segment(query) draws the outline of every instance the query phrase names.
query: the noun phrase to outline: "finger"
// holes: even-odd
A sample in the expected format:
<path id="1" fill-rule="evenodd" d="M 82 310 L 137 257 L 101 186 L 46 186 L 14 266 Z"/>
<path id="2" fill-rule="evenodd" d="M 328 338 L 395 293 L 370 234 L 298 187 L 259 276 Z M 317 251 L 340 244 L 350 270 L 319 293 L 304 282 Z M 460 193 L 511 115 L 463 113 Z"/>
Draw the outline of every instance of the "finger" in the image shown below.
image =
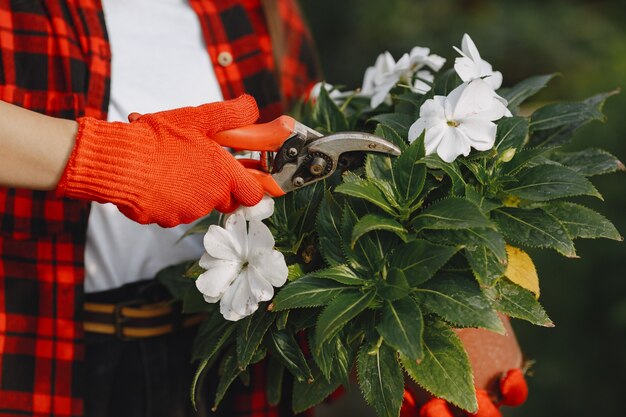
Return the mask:
<path id="1" fill-rule="evenodd" d="M 252 96 L 248 95 L 243 95 L 235 99 L 222 102 L 212 103 L 203 105 L 196 108 L 197 113 L 197 117 L 192 123 L 210 137 L 217 132 L 224 130 L 232 129 L 253 124 L 259 118 L 259 111 L 256 102 Z"/>
<path id="2" fill-rule="evenodd" d="M 255 179 L 253 175 L 246 174 L 246 175 L 237 180 L 235 186 L 232 191 L 234 198 L 243 205 L 248 206 L 253 206 L 259 203 L 265 193 L 264 189 L 260 182 Z M 250 170 L 251 173 L 260 173 L 260 171 Z"/>
<path id="3" fill-rule="evenodd" d="M 455 417 L 448 405 L 445 401 L 439 398 L 433 398 L 423 405 L 420 410 L 419 417 Z"/>
<path id="4" fill-rule="evenodd" d="M 220 203 L 215 206 L 215 209 L 222 213 L 231 213 L 236 210 L 239 206 L 240 204 L 232 194 L 229 194 L 228 196 L 223 199 Z"/>
<path id="5" fill-rule="evenodd" d="M 259 170 L 255 169 L 247 169 L 248 172 L 253 179 L 260 184 L 266 194 L 267 193 L 273 197 L 277 197 L 285 195 L 284 190 L 278 185 L 274 179 L 271 174 L 263 172 Z"/>
<path id="6" fill-rule="evenodd" d="M 470 416 L 477 417 L 502 417 L 501 413 L 491 399 L 487 391 L 481 389 L 476 391 L 476 395 L 478 406 L 478 411 L 474 414 L 469 414 Z"/>
<path id="7" fill-rule="evenodd" d="M 518 406 L 522 404 L 526 401 L 528 394 L 528 387 L 523 372 L 519 369 L 515 368 L 508 371 L 504 377 L 500 381 L 501 404 L 512 406 Z"/>
<path id="8" fill-rule="evenodd" d="M 131 123 L 135 121 L 141 117 L 142 115 L 142 114 L 135 112 L 133 112 L 128 115 L 128 121 Z"/>

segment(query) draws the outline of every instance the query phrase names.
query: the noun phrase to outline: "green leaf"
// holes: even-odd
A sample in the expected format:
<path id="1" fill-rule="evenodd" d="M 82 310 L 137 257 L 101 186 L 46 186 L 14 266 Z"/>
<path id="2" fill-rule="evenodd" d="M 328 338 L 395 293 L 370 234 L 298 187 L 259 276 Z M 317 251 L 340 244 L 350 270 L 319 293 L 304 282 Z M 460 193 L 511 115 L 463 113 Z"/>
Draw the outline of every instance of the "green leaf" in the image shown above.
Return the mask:
<path id="1" fill-rule="evenodd" d="M 436 95 L 441 95 L 446 96 L 463 82 L 458 75 L 453 67 L 441 73 L 436 79 L 433 89 L 433 93 Z"/>
<path id="2" fill-rule="evenodd" d="M 329 280 L 317 278 L 313 276 L 306 276 L 284 286 L 276 296 L 273 301 L 273 311 L 278 311 L 297 308 L 321 306 L 327 304 L 343 291 L 347 289 L 345 285 Z"/>
<path id="3" fill-rule="evenodd" d="M 239 328 L 237 334 L 237 345 L 236 349 L 238 364 L 244 370 L 251 362 L 267 331 L 275 319 L 277 315 L 267 311 L 266 306 L 262 304 L 255 313 L 243 319 L 239 323 Z"/>
<path id="4" fill-rule="evenodd" d="M 500 333 L 505 332 L 501 321 L 496 313 L 492 308 L 488 298 L 483 293 L 475 281 L 467 276 L 443 275 L 431 280 L 415 291 L 415 295 L 422 307 L 437 314 L 446 320 L 457 325 L 465 327 L 482 327 Z"/>
<path id="5" fill-rule="evenodd" d="M 377 292 L 379 296 L 386 300 L 393 301 L 404 297 L 410 292 L 410 287 L 407 279 L 403 271 L 397 268 L 391 267 L 385 280 L 379 280 L 375 281 L 377 285 Z"/>
<path id="6" fill-rule="evenodd" d="M 379 207 L 391 215 L 395 215 L 396 211 L 380 189 L 373 180 L 358 180 L 360 181 L 349 182 L 345 182 L 337 187 L 334 191 L 347 195 L 365 200 Z"/>
<path id="7" fill-rule="evenodd" d="M 451 230 L 433 230 L 423 234 L 425 238 L 435 244 L 448 245 L 473 249 L 484 246 L 496 255 L 501 262 L 506 262 L 506 256 L 505 243 L 501 234 L 495 230 L 489 229 L 477 229 Z"/>
<path id="8" fill-rule="evenodd" d="M 187 290 L 192 287 L 195 287 L 194 281 L 183 277 L 185 272 L 189 266 L 188 262 L 167 267 L 159 271 L 155 277 L 158 282 L 165 286 L 172 296 L 176 299 L 182 299 Z"/>
<path id="9" fill-rule="evenodd" d="M 350 344 L 343 342 L 341 337 L 336 337 L 333 339 L 335 342 L 335 355 L 333 363 L 333 373 L 340 378 L 344 386 L 350 386 L 350 379 L 354 361 L 354 357 L 356 353 L 356 343 Z"/>
<path id="10" fill-rule="evenodd" d="M 365 167 L 366 177 L 369 179 L 386 179 L 390 178 L 393 180 L 392 164 L 391 157 L 387 155 L 383 154 L 375 153 L 368 153 L 366 156 Z"/>
<path id="11" fill-rule="evenodd" d="M 447 229 L 488 228 L 493 226 L 486 216 L 481 212 L 480 208 L 470 201 L 464 198 L 458 197 L 450 197 L 445 199 L 437 201 L 433 203 L 416 217 L 412 224 L 415 230 L 419 231 L 423 229 Z"/>
<path id="12" fill-rule="evenodd" d="M 411 286 L 416 286 L 428 280 L 456 253 L 458 249 L 453 247 L 434 245 L 424 240 L 415 240 L 399 246 L 392 253 L 389 263 L 390 267 L 394 267 L 399 269 L 403 272 Z"/>
<path id="13" fill-rule="evenodd" d="M 507 100 L 508 106 L 511 110 L 515 110 L 528 98 L 536 94 L 547 85 L 550 80 L 554 78 L 558 74 L 548 74 L 546 75 L 539 75 L 528 78 L 509 88 L 503 88 L 498 90 L 498 94 Z"/>
<path id="14" fill-rule="evenodd" d="M 387 125 L 384 123 L 380 123 L 382 124 L 377 125 L 373 134 L 387 140 L 397 146 L 403 151 L 408 145 L 405 139 L 402 138 L 398 132 L 401 131 L 396 129 L 392 126 Z M 401 130 L 405 128 L 402 126 Z M 408 135 L 404 135 L 405 138 Z M 409 125 L 413 122 L 411 121 Z M 404 121 L 404 118 L 401 119 Z"/>
<path id="15" fill-rule="evenodd" d="M 342 219 L 342 246 L 344 253 L 350 265 L 357 270 L 371 274 L 376 274 L 383 266 L 382 262 L 387 252 L 386 247 L 393 242 L 381 240 L 377 231 L 364 235 L 352 246 L 352 241 L 353 231 L 358 219 L 356 215 L 350 206 L 346 204 Z"/>
<path id="16" fill-rule="evenodd" d="M 368 404 L 372 406 L 380 417 L 398 417 L 403 397 L 404 380 L 402 370 L 398 362 L 396 352 L 384 344 L 373 349 L 368 345 L 363 345 L 359 351 L 357 360 L 358 380 L 361 391 Z"/>
<path id="17" fill-rule="evenodd" d="M 298 381 L 309 381 L 313 378 L 310 369 L 304 356 L 292 332 L 288 331 L 270 331 L 268 339 L 269 347 L 272 353 L 291 373 Z"/>
<path id="18" fill-rule="evenodd" d="M 335 340 L 339 337 L 335 337 L 324 343 L 318 344 L 311 331 L 309 334 L 309 345 L 314 361 L 327 381 L 332 380 L 333 368 L 333 364 L 335 353 Z"/>
<path id="19" fill-rule="evenodd" d="M 604 238 L 621 241 L 623 238 L 616 229 L 612 223 L 603 216 L 589 208 L 577 204 L 566 202 L 558 202 L 540 207 L 546 212 L 559 221 L 565 228 L 568 234 L 571 239 L 580 238 L 586 238 L 591 239 L 600 238 Z"/>
<path id="20" fill-rule="evenodd" d="M 210 226 L 219 224 L 220 219 L 222 215 L 219 211 L 214 210 L 206 216 L 200 219 L 196 222 L 180 237 L 179 241 L 183 239 L 188 236 L 195 234 L 205 234 Z"/>
<path id="21" fill-rule="evenodd" d="M 316 223 L 316 227 L 319 238 L 319 249 L 326 262 L 332 266 L 341 264 L 345 262 L 341 245 L 341 226 L 342 210 L 335 200 L 331 192 L 327 191 L 320 205 Z"/>
<path id="22" fill-rule="evenodd" d="M 274 406 L 279 404 L 281 400 L 285 367 L 274 356 L 270 356 L 268 360 L 268 366 L 266 384 L 266 391 L 268 404 Z"/>
<path id="23" fill-rule="evenodd" d="M 402 365 L 407 373 L 415 382 L 435 396 L 442 398 L 455 405 L 472 413 L 476 412 L 478 408 L 473 381 L 472 369 L 467 355 L 460 340 L 450 328 L 441 322 L 436 322 L 425 326 L 424 334 L 425 354 L 423 359 L 419 364 L 403 355 L 400 355 Z"/>
<path id="24" fill-rule="evenodd" d="M 368 121 L 373 121 L 378 122 L 384 127 L 389 128 L 394 131 L 401 137 L 406 138 L 408 135 L 408 130 L 412 123 L 415 121 L 412 116 L 404 113 L 387 113 L 385 114 L 380 114 L 373 117 Z M 390 138 L 384 137 L 388 140 Z"/>
<path id="25" fill-rule="evenodd" d="M 296 263 L 294 264 L 288 265 L 288 273 L 287 280 L 291 282 L 296 280 L 300 278 L 305 275 L 305 273 L 302 267 L 302 264 Z"/>
<path id="26" fill-rule="evenodd" d="M 626 169 L 623 163 L 610 153 L 601 149 L 594 148 L 591 148 L 576 152 L 556 152 L 552 154 L 551 158 L 556 161 L 566 166 L 579 174 L 587 177 L 611 173 L 618 171 L 625 171 Z"/>
<path id="27" fill-rule="evenodd" d="M 426 166 L 418 161 L 425 156 L 423 136 L 416 140 L 406 149 L 402 153 L 393 163 L 393 181 L 400 201 L 402 206 L 407 206 L 412 204 L 420 194 L 424 186 L 426 175 Z"/>
<path id="28" fill-rule="evenodd" d="M 466 185 L 465 190 L 465 195 L 466 199 L 470 201 L 479 207 L 483 213 L 487 214 L 492 210 L 496 208 L 502 207 L 502 203 L 496 200 L 490 199 L 485 196 L 477 191 L 472 185 Z"/>
<path id="29" fill-rule="evenodd" d="M 349 125 L 345 116 L 334 101 L 330 97 L 328 92 L 325 88 L 321 88 L 320 93 L 317 99 L 316 104 L 313 110 L 313 116 L 315 120 L 325 132 L 334 132 L 345 131 L 349 129 Z"/>
<path id="30" fill-rule="evenodd" d="M 372 290 L 363 292 L 349 292 L 338 295 L 324 310 L 319 316 L 315 331 L 316 343 L 320 345 L 335 336 L 346 324 L 360 313 L 366 309 L 375 296 L 376 292 Z"/>
<path id="31" fill-rule="evenodd" d="M 509 316 L 528 321 L 533 324 L 546 327 L 554 327 L 553 323 L 537 300 L 535 294 L 515 284 L 506 278 L 501 278 L 494 288 L 488 290 L 487 293 L 498 311 Z"/>
<path id="32" fill-rule="evenodd" d="M 336 390 L 341 383 L 341 379 L 337 376 L 334 376 L 329 382 L 325 379 L 317 367 L 312 368 L 314 383 L 301 382 L 295 381 L 293 387 L 292 405 L 294 413 L 298 414 L 320 403 Z"/>
<path id="33" fill-rule="evenodd" d="M 211 360 L 207 358 L 201 361 L 196 370 L 193 377 L 190 392 L 190 399 L 193 406 L 196 411 L 197 409 L 197 401 L 196 394 L 200 378 L 206 369 L 210 366 Z"/>
<path id="34" fill-rule="evenodd" d="M 549 104 L 537 110 L 532 114 L 530 124 L 530 146 L 554 146 L 561 145 L 569 141 L 577 129 L 594 120 L 605 121 L 605 117 L 602 111 L 605 100 L 609 97 L 618 93 L 618 91 L 599 94 L 580 102 L 573 102 Z"/>
<path id="35" fill-rule="evenodd" d="M 360 219 L 355 225 L 353 229 L 350 245 L 353 248 L 358 239 L 369 232 L 376 231 L 387 231 L 395 234 L 405 242 L 407 238 L 407 230 L 399 223 L 391 218 L 373 214 L 367 214 Z"/>
<path id="36" fill-rule="evenodd" d="M 366 282 L 354 272 L 349 266 L 344 264 L 316 271 L 307 275 L 311 277 L 333 280 L 346 285 L 362 285 Z"/>
<path id="37" fill-rule="evenodd" d="M 221 349 L 231 341 L 235 330 L 238 327 L 233 323 L 228 323 L 224 321 L 221 315 L 215 314 L 221 322 L 218 326 L 207 326 L 205 325 L 209 320 L 201 325 L 194 341 L 192 352 L 192 360 L 205 359 L 213 359 Z"/>
<path id="38" fill-rule="evenodd" d="M 382 314 L 380 322 L 376 328 L 386 343 L 412 360 L 420 360 L 423 356 L 422 340 L 423 334 L 423 322 L 421 310 L 411 297 L 406 297 L 395 301 L 387 301 L 382 309 Z"/>
<path id="39" fill-rule="evenodd" d="M 583 176 L 568 168 L 558 165 L 548 165 L 539 165 L 531 168 L 521 173 L 518 177 L 518 182 L 514 183 L 503 191 L 526 200 L 537 201 L 547 201 L 560 198 L 583 195 L 589 195 L 601 198 L 601 196 L 592 184 Z"/>
<path id="40" fill-rule="evenodd" d="M 183 305 L 182 312 L 186 314 L 191 314 L 209 312 L 213 311 L 216 308 L 211 304 L 206 302 L 202 294 L 198 290 L 195 285 L 191 285 L 185 292 L 182 299 Z"/>
<path id="41" fill-rule="evenodd" d="M 552 248 L 568 257 L 576 257 L 574 245 L 566 230 L 562 224 L 550 215 L 539 209 L 531 209 L 531 210 L 511 208 L 501 208 L 493 211 L 493 218 L 508 241 L 515 242 L 528 247 Z"/>
<path id="42" fill-rule="evenodd" d="M 521 117 L 507 117 L 498 122 L 496 139 L 494 148 L 497 150 L 500 155 L 504 152 L 510 149 L 520 149 L 523 145 L 528 134 L 528 119 Z"/>
<path id="43" fill-rule="evenodd" d="M 435 169 L 443 171 L 450 179 L 452 183 L 452 194 L 460 196 L 464 194 L 466 184 L 456 162 L 448 163 L 444 161 L 437 155 L 433 154 L 422 158 L 420 162 L 426 164 L 427 167 L 431 169 Z"/>
<path id="44" fill-rule="evenodd" d="M 486 246 L 478 246 L 474 248 L 465 248 L 465 254 L 466 258 L 476 278 L 481 285 L 489 287 L 494 285 L 497 279 L 504 275 L 506 267 L 506 263 L 499 259 L 497 255 Z"/>
<path id="45" fill-rule="evenodd" d="M 238 364 L 236 356 L 234 352 L 232 352 L 225 357 L 220 366 L 220 374 L 221 376 L 217 388 L 213 409 L 216 410 L 227 391 L 230 386 L 242 371 Z"/>

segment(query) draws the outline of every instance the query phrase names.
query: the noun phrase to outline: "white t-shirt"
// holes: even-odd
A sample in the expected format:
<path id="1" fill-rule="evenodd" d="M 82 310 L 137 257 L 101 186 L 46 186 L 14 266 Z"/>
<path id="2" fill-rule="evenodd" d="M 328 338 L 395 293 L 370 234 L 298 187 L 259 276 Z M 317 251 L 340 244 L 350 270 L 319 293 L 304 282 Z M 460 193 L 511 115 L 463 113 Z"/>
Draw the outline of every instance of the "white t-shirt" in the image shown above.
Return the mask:
<path id="1" fill-rule="evenodd" d="M 132 112 L 146 113 L 224 100 L 206 49 L 198 19 L 187 0 L 102 0 L 112 53 L 111 96 L 109 110 L 109 121 L 127 121 L 127 115 Z M 167 230 L 156 225 L 140 225 L 126 218 L 111 204 L 104 205 L 93 203 L 88 225 L 86 252 L 86 292 L 104 291 L 132 282 L 153 277 L 162 268 L 186 260 L 199 258 L 203 251 L 201 238 L 196 236 L 178 240 L 190 226 L 184 225 Z"/>

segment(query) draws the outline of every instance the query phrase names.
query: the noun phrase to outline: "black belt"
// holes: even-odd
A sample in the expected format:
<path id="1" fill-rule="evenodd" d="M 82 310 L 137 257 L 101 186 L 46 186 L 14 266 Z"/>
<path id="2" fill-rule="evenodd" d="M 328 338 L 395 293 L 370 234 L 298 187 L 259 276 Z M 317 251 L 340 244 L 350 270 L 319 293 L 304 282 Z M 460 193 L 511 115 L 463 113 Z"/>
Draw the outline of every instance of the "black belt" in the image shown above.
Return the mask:
<path id="1" fill-rule="evenodd" d="M 113 335 L 122 340 L 130 340 L 154 337 L 168 334 L 183 328 L 191 327 L 200 323 L 205 318 L 204 314 L 185 315 L 181 313 L 181 306 L 179 302 L 173 303 L 167 290 L 154 280 L 131 283 L 117 289 L 97 293 L 87 294 L 84 306 L 84 330 L 88 332 L 109 335 Z"/>

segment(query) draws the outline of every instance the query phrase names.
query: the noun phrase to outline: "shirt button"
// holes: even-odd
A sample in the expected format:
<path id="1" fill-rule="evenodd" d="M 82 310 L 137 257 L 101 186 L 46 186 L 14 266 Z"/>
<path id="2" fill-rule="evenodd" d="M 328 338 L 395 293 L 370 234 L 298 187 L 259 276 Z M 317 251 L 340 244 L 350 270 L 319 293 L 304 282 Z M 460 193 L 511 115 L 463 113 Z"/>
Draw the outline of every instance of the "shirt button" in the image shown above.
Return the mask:
<path id="1" fill-rule="evenodd" d="M 221 51 L 218 55 L 217 59 L 219 64 L 224 67 L 231 65 L 233 61 L 233 58 L 232 54 L 226 51 Z"/>

